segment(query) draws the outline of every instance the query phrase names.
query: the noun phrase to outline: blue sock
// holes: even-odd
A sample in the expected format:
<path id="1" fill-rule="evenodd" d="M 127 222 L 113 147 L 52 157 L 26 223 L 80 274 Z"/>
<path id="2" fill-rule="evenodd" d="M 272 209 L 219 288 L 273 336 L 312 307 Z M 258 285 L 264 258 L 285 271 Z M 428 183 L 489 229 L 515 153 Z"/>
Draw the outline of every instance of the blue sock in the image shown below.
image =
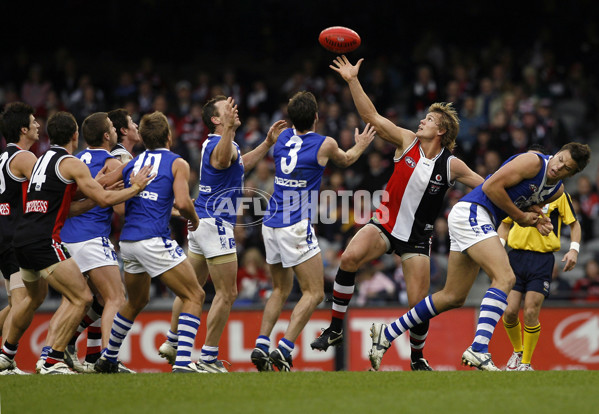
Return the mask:
<path id="1" fill-rule="evenodd" d="M 294 343 L 284 338 L 283 338 L 279 341 L 278 345 L 278 349 L 280 349 L 283 354 L 284 357 L 287 358 L 290 356 L 294 348 Z"/>
<path id="2" fill-rule="evenodd" d="M 119 350 L 134 322 L 124 318 L 118 311 L 114 318 L 107 348 L 104 349 L 102 354 L 104 358 L 114 363 L 117 362 Z"/>
<path id="3" fill-rule="evenodd" d="M 488 353 L 488 346 L 496 325 L 503 314 L 507 306 L 507 295 L 499 289 L 493 288 L 489 288 L 484 296 L 481 304 L 478 323 L 474 341 L 472 344 L 472 351 L 479 352 Z"/>
<path id="4" fill-rule="evenodd" d="M 434 306 L 432 299 L 432 294 L 420 301 L 414 308 L 411 309 L 405 314 L 387 326 L 384 332 L 387 339 L 391 342 L 406 331 L 420 324 L 429 320 L 438 314 Z"/>
<path id="5" fill-rule="evenodd" d="M 45 361 L 51 349 L 51 346 L 44 346 L 42 349 L 42 351 L 40 357 L 42 359 Z"/>
<path id="6" fill-rule="evenodd" d="M 268 355 L 271 343 L 271 342 L 269 337 L 264 335 L 259 335 L 257 339 L 256 340 L 255 347 L 260 349 L 266 353 Z"/>
<path id="7" fill-rule="evenodd" d="M 167 342 L 172 346 L 175 348 L 177 348 L 178 344 L 178 337 L 177 333 L 174 333 L 169 329 L 167 333 Z"/>
<path id="8" fill-rule="evenodd" d="M 187 366 L 191 361 L 191 353 L 197 332 L 200 325 L 200 318 L 188 313 L 181 313 L 178 320 L 178 329 L 177 333 L 178 337 L 178 345 L 175 366 Z"/>

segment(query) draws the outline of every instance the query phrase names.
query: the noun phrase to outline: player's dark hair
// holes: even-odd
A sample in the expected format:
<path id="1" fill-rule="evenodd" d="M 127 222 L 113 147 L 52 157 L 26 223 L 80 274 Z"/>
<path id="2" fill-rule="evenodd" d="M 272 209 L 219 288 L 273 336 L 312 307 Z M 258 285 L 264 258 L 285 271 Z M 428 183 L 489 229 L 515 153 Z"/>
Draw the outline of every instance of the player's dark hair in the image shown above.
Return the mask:
<path id="1" fill-rule="evenodd" d="M 128 111 L 122 108 L 120 108 L 108 112 L 108 116 L 112 122 L 116 130 L 117 136 L 117 141 L 122 143 L 123 135 L 121 131 L 122 128 L 127 129 L 128 127 L 128 115 L 129 117 Z"/>
<path id="2" fill-rule="evenodd" d="M 156 111 L 152 113 L 144 115 L 141 120 L 139 127 L 139 133 L 145 146 L 149 150 L 166 147 L 170 133 L 170 129 L 168 120 L 162 112 Z"/>
<path id="3" fill-rule="evenodd" d="M 48 119 L 46 128 L 51 144 L 56 145 L 63 146 L 69 143 L 73 136 L 77 132 L 78 126 L 73 114 L 63 111 L 59 111 L 54 114 Z"/>
<path id="4" fill-rule="evenodd" d="M 16 143 L 20 140 L 21 128 L 29 128 L 30 124 L 30 115 L 34 115 L 34 109 L 28 104 L 21 102 L 14 102 L 6 105 L 5 109 L 0 116 L 0 129 L 7 143 Z"/>
<path id="5" fill-rule="evenodd" d="M 90 115 L 84 119 L 81 128 L 81 134 L 88 145 L 94 147 L 98 147 L 102 145 L 104 136 L 105 133 L 109 133 L 109 129 L 108 114 L 105 112 L 98 112 Z"/>
<path id="6" fill-rule="evenodd" d="M 219 116 L 218 109 L 217 111 L 216 103 L 227 99 L 227 97 L 223 95 L 218 95 L 208 101 L 203 107 L 202 115 L 202 119 L 204 123 L 208 129 L 210 133 L 215 133 L 216 125 L 212 122 L 211 118 L 215 116 Z"/>
<path id="7" fill-rule="evenodd" d="M 313 127 L 318 111 L 318 105 L 315 97 L 311 92 L 301 91 L 295 94 L 290 100 L 288 106 L 288 112 L 290 119 L 296 130 L 301 131 L 308 131 Z"/>
<path id="8" fill-rule="evenodd" d="M 590 159 L 591 151 L 590 147 L 586 144 L 583 144 L 575 142 L 571 142 L 564 145 L 558 152 L 565 151 L 569 151 L 572 158 L 576 163 L 578 167 L 577 171 L 574 172 L 574 174 L 582 171 L 588 164 Z"/>

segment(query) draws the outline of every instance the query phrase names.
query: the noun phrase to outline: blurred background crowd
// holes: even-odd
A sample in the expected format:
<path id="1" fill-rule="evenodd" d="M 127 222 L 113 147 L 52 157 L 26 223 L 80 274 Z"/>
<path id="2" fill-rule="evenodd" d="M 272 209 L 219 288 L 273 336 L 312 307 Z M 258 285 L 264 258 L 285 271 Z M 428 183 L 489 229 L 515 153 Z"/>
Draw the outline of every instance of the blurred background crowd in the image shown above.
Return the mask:
<path id="1" fill-rule="evenodd" d="M 265 0 L 230 8 L 225 2 L 197 6 L 191 14 L 169 8 L 159 17 L 163 1 L 125 2 L 107 1 L 103 12 L 88 5 L 83 15 L 112 16 L 96 32 L 84 18 L 76 26 L 61 14 L 45 33 L 64 38 L 52 44 L 26 36 L 7 43 L 0 61 L 0 108 L 9 102 L 21 100 L 35 107 L 40 129 L 40 142 L 31 149 L 39 156 L 49 147 L 44 123 L 54 111 L 71 111 L 80 124 L 91 113 L 125 107 L 137 124 L 144 114 L 159 110 L 167 115 L 172 127 L 173 149 L 192 165 L 189 187 L 193 198 L 197 194 L 200 150 L 208 132 L 201 119 L 202 105 L 217 94 L 235 97 L 242 123 L 235 138 L 244 153 L 261 143 L 274 120 L 287 119 L 286 102 L 296 91 L 309 90 L 319 99 L 318 133 L 335 138 L 343 150 L 352 147 L 355 128 L 364 128 L 345 82 L 328 67 L 335 56 L 316 44 L 319 31 L 336 23 L 354 28 L 362 35 L 363 46 L 348 56 L 352 63 L 365 56 L 359 78 L 380 113 L 398 125 L 414 130 L 432 102 L 452 102 L 459 113 L 461 124 L 455 154 L 483 176 L 493 173 L 508 156 L 525 151 L 531 144 L 541 144 L 552 154 L 568 141 L 588 142 L 595 152 L 585 172 L 566 183 L 583 230 L 583 245 L 576 270 L 562 274 L 558 253 L 551 299 L 584 303 L 599 302 L 599 196 L 598 153 L 599 87 L 596 68 L 599 61 L 599 33 L 596 20 L 585 12 L 592 2 L 575 2 L 569 6 L 569 18 L 578 19 L 576 30 L 563 37 L 556 1 L 525 6 L 537 18 L 521 24 L 515 16 L 510 18 L 520 31 L 511 31 L 484 19 L 499 11 L 472 4 L 468 9 L 437 10 L 440 19 L 453 25 L 435 25 L 427 10 L 440 4 L 411 5 L 409 10 L 383 4 L 376 14 L 355 22 L 348 13 L 331 18 L 338 1 L 323 6 L 309 24 L 295 32 L 290 27 L 309 17 L 295 6 L 286 11 L 276 0 Z M 348 169 L 327 167 L 321 189 L 376 192 L 383 189 L 392 172 L 394 147 L 377 138 L 359 161 Z M 271 290 L 259 226 L 239 225 L 236 231 L 240 267 L 238 275 L 239 297 L 235 306 L 262 305 Z M 407 303 L 400 258 L 388 255 L 359 271 L 356 301 L 359 306 Z M 358 229 L 367 222 L 377 202 L 351 210 L 348 221 L 334 220 L 333 224 L 317 223 L 315 227 L 323 253 L 327 293 L 331 292 L 341 252 Z M 459 185 L 448 193 L 442 215 L 437 219 L 432 246 L 432 292 L 443 286 L 449 245 L 446 218 L 452 205 L 465 193 Z M 272 193 L 274 168 L 270 155 L 252 171 L 246 171 L 246 187 Z M 174 239 L 186 247 L 186 224 L 175 217 L 171 222 Z M 342 217 L 341 203 L 329 199 L 320 205 L 321 213 Z M 168 299 L 171 295 L 156 279 L 152 295 Z M 239 224 L 253 223 L 256 213 L 245 209 Z M 122 220 L 115 216 L 112 230 L 116 247 Z M 134 15 L 140 6 L 151 12 L 152 20 Z M 86 33 L 69 39 L 67 24 Z M 569 244 L 567 228 L 563 235 L 566 248 Z M 82 6 L 68 0 L 63 7 Z M 296 300 L 299 294 L 297 287 L 289 300 Z M 126 27 L 129 20 L 138 20 L 137 25 Z M 208 303 L 213 290 L 207 283 Z M 411 24 L 407 24 L 405 12 L 410 12 Z M 200 26 L 206 34 L 197 35 Z M 183 5 L 175 0 L 173 8 Z"/>

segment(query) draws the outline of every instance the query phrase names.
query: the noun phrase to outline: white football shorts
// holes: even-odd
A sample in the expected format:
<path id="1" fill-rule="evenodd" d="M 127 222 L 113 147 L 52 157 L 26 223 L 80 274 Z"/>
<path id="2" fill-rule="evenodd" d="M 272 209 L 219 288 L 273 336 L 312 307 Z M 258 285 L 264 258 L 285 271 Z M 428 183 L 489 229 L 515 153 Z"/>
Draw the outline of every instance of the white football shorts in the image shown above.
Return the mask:
<path id="1" fill-rule="evenodd" d="M 448 217 L 448 222 L 450 241 L 450 250 L 463 252 L 473 245 L 484 240 L 497 235 L 493 221 L 487 209 L 474 203 L 466 202 L 458 202 L 452 209 Z"/>
<path id="2" fill-rule="evenodd" d="M 113 265 L 118 267 L 117 255 L 111 242 L 107 237 L 98 237 L 86 241 L 74 243 L 69 243 L 63 242 L 63 244 L 66 248 L 79 267 L 82 273 L 100 267 Z"/>
<path id="3" fill-rule="evenodd" d="M 305 219 L 288 227 L 274 228 L 263 225 L 262 230 L 266 253 L 266 262 L 270 264 L 276 264 L 281 263 L 284 268 L 292 267 L 302 263 L 316 255 L 320 252 L 320 248 L 312 226 L 309 219 Z"/>
<path id="4" fill-rule="evenodd" d="M 136 274 L 146 272 L 153 278 L 161 275 L 184 261 L 187 257 L 182 249 L 177 242 L 168 238 L 158 237 L 139 241 L 120 241 L 121 255 L 124 265 L 125 272 Z"/>
<path id="5" fill-rule="evenodd" d="M 188 247 L 189 251 L 203 256 L 206 258 L 211 258 L 229 254 L 236 253 L 236 247 L 234 235 L 234 228 L 232 224 L 226 221 L 220 219 L 210 218 L 200 218 L 198 228 L 194 231 L 188 233 Z"/>

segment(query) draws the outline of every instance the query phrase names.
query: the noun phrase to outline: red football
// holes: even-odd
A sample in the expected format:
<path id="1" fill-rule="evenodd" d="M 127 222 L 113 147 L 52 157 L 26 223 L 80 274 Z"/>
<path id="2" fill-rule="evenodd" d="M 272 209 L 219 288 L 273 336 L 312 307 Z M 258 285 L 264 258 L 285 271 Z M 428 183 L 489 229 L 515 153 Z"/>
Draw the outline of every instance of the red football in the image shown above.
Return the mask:
<path id="1" fill-rule="evenodd" d="M 339 26 L 335 26 L 324 29 L 319 36 L 319 43 L 326 49 L 335 53 L 341 54 L 353 51 L 360 46 L 361 42 L 360 36 L 355 31 L 345 27 Z"/>

